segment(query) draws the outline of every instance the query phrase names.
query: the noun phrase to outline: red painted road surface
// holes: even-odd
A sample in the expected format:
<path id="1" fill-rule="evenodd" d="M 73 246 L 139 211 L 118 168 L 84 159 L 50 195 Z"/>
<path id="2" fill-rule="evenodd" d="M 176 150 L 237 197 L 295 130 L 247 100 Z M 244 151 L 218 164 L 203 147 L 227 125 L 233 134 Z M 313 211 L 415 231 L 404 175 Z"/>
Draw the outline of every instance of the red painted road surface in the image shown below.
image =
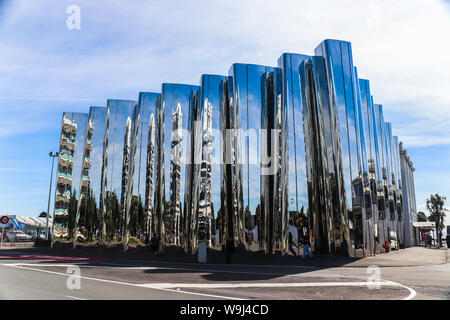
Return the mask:
<path id="1" fill-rule="evenodd" d="M 98 258 L 76 257 L 60 256 L 46 255 L 0 255 L 0 259 L 21 259 L 40 260 L 44 260 L 65 261 L 80 261 L 99 260 L 105 260 L 102 258 Z"/>

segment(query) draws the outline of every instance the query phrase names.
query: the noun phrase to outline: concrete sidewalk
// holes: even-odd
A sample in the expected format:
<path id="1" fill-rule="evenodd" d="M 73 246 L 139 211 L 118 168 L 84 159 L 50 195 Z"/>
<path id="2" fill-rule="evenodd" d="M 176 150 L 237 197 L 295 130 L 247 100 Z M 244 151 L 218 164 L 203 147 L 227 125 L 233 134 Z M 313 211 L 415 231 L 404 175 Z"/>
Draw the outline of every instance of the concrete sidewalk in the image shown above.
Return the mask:
<path id="1" fill-rule="evenodd" d="M 448 249 L 436 249 L 420 247 L 412 247 L 375 256 L 357 259 L 336 255 L 317 255 L 312 258 L 304 260 L 298 256 L 265 255 L 259 252 L 232 253 L 231 258 L 232 264 L 253 265 L 298 266 L 323 267 L 323 268 L 338 267 L 366 267 L 372 265 L 376 265 L 382 267 L 399 267 L 426 266 L 444 264 L 450 261 L 446 256 L 450 254 Z M 150 250 L 143 247 L 139 247 L 128 251 L 125 254 L 120 247 L 116 248 L 78 247 L 74 249 L 64 246 L 65 247 L 43 248 L 22 248 L 16 247 L 9 250 L 0 251 L 0 255 L 23 254 L 38 254 L 64 256 L 98 258 L 117 260 L 128 260 L 170 262 L 197 263 L 197 257 L 189 254 L 185 254 L 182 249 L 173 247 L 166 248 L 165 256 L 155 256 Z M 226 264 L 226 256 L 219 251 L 208 249 L 208 264 Z"/>
<path id="2" fill-rule="evenodd" d="M 393 251 L 361 259 L 357 261 L 348 264 L 347 266 L 354 267 L 366 267 L 370 265 L 376 265 L 382 267 L 402 267 L 423 266 L 438 265 L 447 263 L 447 257 L 450 251 L 445 248 L 438 249 L 434 248 L 416 247 L 412 247 L 397 251 Z"/>

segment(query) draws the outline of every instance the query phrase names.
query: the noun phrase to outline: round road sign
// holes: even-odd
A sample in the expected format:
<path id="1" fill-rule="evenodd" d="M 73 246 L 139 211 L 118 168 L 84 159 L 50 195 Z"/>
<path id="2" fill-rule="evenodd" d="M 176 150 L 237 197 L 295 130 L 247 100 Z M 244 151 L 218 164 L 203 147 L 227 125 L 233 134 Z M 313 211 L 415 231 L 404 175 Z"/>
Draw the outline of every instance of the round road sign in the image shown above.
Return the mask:
<path id="1" fill-rule="evenodd" d="M 9 220 L 9 217 L 7 216 L 3 216 L 0 218 L 0 222 L 3 224 L 8 224 Z"/>

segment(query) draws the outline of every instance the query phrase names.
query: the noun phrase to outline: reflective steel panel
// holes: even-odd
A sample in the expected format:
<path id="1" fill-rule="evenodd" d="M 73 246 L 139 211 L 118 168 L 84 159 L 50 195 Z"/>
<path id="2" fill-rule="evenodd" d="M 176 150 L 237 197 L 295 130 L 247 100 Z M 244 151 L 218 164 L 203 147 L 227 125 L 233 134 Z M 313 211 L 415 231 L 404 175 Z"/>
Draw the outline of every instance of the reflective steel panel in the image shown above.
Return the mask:
<path id="1" fill-rule="evenodd" d="M 308 229 L 311 236 L 311 242 L 313 249 L 317 252 L 327 252 L 334 251 L 333 230 L 333 217 L 339 215 L 339 200 L 336 196 L 339 192 L 336 186 L 335 178 L 337 170 L 335 159 L 336 144 L 334 135 L 337 128 L 336 117 L 329 100 L 329 95 L 326 78 L 324 59 L 320 57 L 312 57 L 299 64 L 302 111 L 302 119 L 305 137 L 306 165 L 307 173 L 309 204 L 308 216 L 309 224 Z"/>
<path id="2" fill-rule="evenodd" d="M 363 232 L 364 256 L 376 254 L 375 253 L 374 224 L 373 219 L 372 197 L 371 195 L 369 173 L 368 150 L 368 142 L 364 125 L 363 103 L 362 99 L 366 97 L 366 93 L 362 94 L 358 74 L 356 66 L 354 72 L 355 79 L 354 82 L 357 101 L 355 112 L 357 118 L 357 122 L 356 120 L 359 145 L 358 152 L 359 152 L 360 170 L 360 175 L 362 179 L 362 202 L 363 200 L 362 209 L 362 220 L 361 220 Z"/>
<path id="3" fill-rule="evenodd" d="M 104 224 L 103 209 L 101 206 L 101 193 L 103 165 L 104 139 L 106 127 L 106 107 L 90 107 L 84 146 L 83 164 L 82 168 L 79 191 L 80 196 L 78 200 L 77 209 L 76 228 L 83 239 L 90 241 L 96 240 L 100 243 L 104 243 L 105 222 Z M 78 237 L 74 237 L 74 243 L 75 245 Z"/>
<path id="4" fill-rule="evenodd" d="M 284 53 L 278 60 L 278 66 L 282 71 L 282 104 L 287 113 L 287 128 L 286 132 L 287 144 L 286 148 L 287 156 L 287 186 L 288 184 L 287 198 L 289 217 L 289 224 L 291 229 L 298 230 L 297 235 L 297 239 L 292 239 L 296 242 L 301 242 L 303 238 L 309 238 L 311 234 L 309 226 L 311 222 L 309 218 L 311 215 L 309 208 L 305 143 L 305 139 L 300 88 L 299 68 L 301 63 L 310 57 L 306 55 L 289 53 Z M 315 241 L 312 241 L 313 251 Z"/>
<path id="5" fill-rule="evenodd" d="M 280 71 L 276 68 L 257 65 L 235 64 L 229 69 L 229 96 L 231 127 L 235 130 L 234 137 L 234 162 L 236 182 L 235 187 L 236 197 L 233 224 L 233 238 L 235 246 L 244 245 L 251 250 L 263 249 L 268 253 L 278 249 L 285 253 L 287 242 L 287 218 L 282 219 L 285 215 L 275 207 L 283 201 L 277 199 L 275 204 L 268 204 L 270 200 L 266 200 L 267 188 L 274 190 L 276 184 L 286 186 L 285 178 L 281 182 L 281 171 L 273 172 L 268 172 L 279 165 L 280 159 L 272 161 L 268 170 L 260 164 L 265 164 L 268 148 L 266 136 L 262 136 L 268 133 L 266 126 L 272 133 L 272 126 L 278 141 L 278 130 L 282 130 L 282 124 L 285 119 L 280 103 L 281 97 Z M 262 176 L 266 174 L 279 176 L 271 184 Z M 277 211 L 278 218 L 271 224 L 273 217 L 274 210 Z M 281 154 L 277 146 L 273 148 L 278 151 L 273 154 L 275 158 Z M 278 198 L 285 197 L 286 193 L 277 191 Z M 256 233 L 259 245 L 254 239 Z M 265 147 L 260 146 L 262 140 Z M 272 118 L 268 119 L 271 113 Z"/>
<path id="6" fill-rule="evenodd" d="M 369 184 L 372 206 L 372 219 L 371 223 L 374 225 L 369 229 L 372 234 L 370 237 L 373 239 L 373 248 L 370 250 L 371 254 L 376 254 L 378 250 L 379 244 L 378 232 L 377 226 L 379 214 L 378 215 L 377 194 L 377 180 L 380 172 L 378 166 L 375 145 L 375 139 L 374 124 L 371 111 L 372 107 L 372 101 L 370 93 L 370 84 L 368 80 L 360 79 L 359 78 L 361 98 L 361 107 L 363 122 L 364 135 L 366 139 L 366 149 L 368 168 Z"/>
<path id="7" fill-rule="evenodd" d="M 197 112 L 198 86 L 164 83 L 162 87 L 161 100 L 161 107 L 158 126 L 159 147 L 157 184 L 160 194 L 157 194 L 155 207 L 157 211 L 157 215 L 162 217 L 160 230 L 155 230 L 167 244 L 182 245 L 186 251 L 191 250 L 191 244 L 189 239 L 193 216 L 191 202 L 188 198 L 193 194 L 185 192 L 192 188 L 191 160 L 192 154 L 191 147 L 193 137 L 190 132 L 193 125 L 194 116 Z"/>
<path id="8" fill-rule="evenodd" d="M 157 111 L 160 105 L 160 93 L 141 92 L 139 95 L 138 105 L 139 109 L 139 119 L 136 138 L 136 150 L 135 155 L 134 178 L 130 192 L 132 196 L 129 209 L 130 213 L 130 235 L 138 238 L 144 243 L 146 238 L 151 238 L 152 223 L 153 215 L 153 203 L 155 186 L 154 183 L 154 174 L 156 143 L 156 129 Z"/>
<path id="9" fill-rule="evenodd" d="M 391 173 L 389 178 L 391 182 L 390 199 L 390 217 L 392 234 L 391 235 L 392 240 L 390 241 L 395 241 L 398 249 L 401 239 L 401 233 L 398 222 L 397 201 L 398 196 L 397 179 L 398 174 L 397 169 L 397 160 L 395 156 L 394 141 L 392 133 L 392 126 L 390 122 L 386 122 L 386 132 L 388 148 L 388 154 L 389 156 Z"/>
<path id="10" fill-rule="evenodd" d="M 85 141 L 88 115 L 85 113 L 64 112 L 62 118 L 62 124 L 59 153 L 57 175 L 53 226 L 52 237 L 52 243 L 58 239 L 65 239 L 74 237 L 76 216 L 79 193 L 79 188 L 81 180 L 83 164 L 84 145 Z"/>
<path id="11" fill-rule="evenodd" d="M 398 226 L 399 238 L 403 247 L 405 244 L 405 225 L 403 219 L 403 200 L 401 170 L 400 158 L 399 141 L 397 136 L 393 136 L 393 152 L 395 167 L 396 182 L 397 190 L 396 204 L 397 216 Z"/>
<path id="12" fill-rule="evenodd" d="M 222 243 L 222 238 L 221 233 L 223 230 L 222 225 L 223 217 L 222 213 L 224 209 L 222 203 L 224 199 L 221 194 L 222 190 L 223 158 L 221 112 L 221 103 L 223 99 L 222 95 L 221 86 L 226 85 L 227 77 L 218 75 L 202 75 L 199 96 L 199 105 L 201 112 L 202 131 L 200 144 L 202 157 L 201 161 L 199 194 L 197 214 L 198 220 L 198 241 L 206 241 L 208 245 L 213 247 Z"/>
<path id="13" fill-rule="evenodd" d="M 335 220 L 334 239 L 335 245 L 352 256 L 364 256 L 363 233 L 362 221 L 364 220 L 363 193 L 361 170 L 358 123 L 357 106 L 357 99 L 355 93 L 355 79 L 352 59 L 351 46 L 349 42 L 333 40 L 324 40 L 315 50 L 316 55 L 325 57 L 330 100 L 337 115 L 339 125 L 338 144 L 338 162 L 343 174 L 343 189 L 342 215 Z"/>
<path id="14" fill-rule="evenodd" d="M 106 126 L 104 145 L 105 149 L 103 163 L 103 174 L 102 197 L 106 228 L 106 241 L 114 242 L 121 241 L 126 247 L 128 240 L 128 235 L 129 215 L 127 215 L 128 200 L 131 200 L 128 193 L 131 189 L 129 185 L 133 181 L 134 163 L 134 156 L 136 145 L 137 120 L 139 115 L 139 108 L 136 101 L 126 100 L 107 99 Z"/>
<path id="15" fill-rule="evenodd" d="M 380 244 L 380 252 L 385 252 L 385 244 L 389 237 L 388 234 L 388 221 L 386 221 L 387 214 L 389 211 L 388 186 L 387 179 L 387 168 L 385 156 L 386 152 L 385 150 L 384 133 L 384 119 L 382 115 L 382 105 L 373 104 L 374 124 L 376 128 L 376 143 L 377 155 L 379 163 L 380 173 L 379 175 L 380 179 L 377 186 L 378 192 L 378 208 L 379 212 L 378 229 Z"/>
<path id="16" fill-rule="evenodd" d="M 282 104 L 282 70 L 277 68 L 273 71 L 267 72 L 265 77 L 262 80 L 262 94 L 261 127 L 260 139 L 261 147 L 260 153 L 261 177 L 261 235 L 263 236 L 266 252 L 275 253 L 278 248 L 282 254 L 286 254 L 288 249 L 288 237 L 289 227 L 287 181 L 288 162 L 287 128 L 288 130 L 287 115 L 287 106 Z"/>

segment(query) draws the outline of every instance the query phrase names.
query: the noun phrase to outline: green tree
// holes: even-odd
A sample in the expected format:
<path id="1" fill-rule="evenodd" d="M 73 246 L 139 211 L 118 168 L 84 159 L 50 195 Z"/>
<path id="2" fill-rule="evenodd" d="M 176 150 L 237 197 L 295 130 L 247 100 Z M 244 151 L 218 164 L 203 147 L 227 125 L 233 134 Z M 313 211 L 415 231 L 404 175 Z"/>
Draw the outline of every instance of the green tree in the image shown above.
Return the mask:
<path id="1" fill-rule="evenodd" d="M 44 211 L 40 213 L 38 217 L 42 217 L 43 218 L 47 217 L 47 212 L 44 212 Z"/>
<path id="2" fill-rule="evenodd" d="M 251 223 L 251 213 L 249 209 L 249 205 L 248 207 L 247 205 L 244 211 L 245 223 L 245 227 L 248 231 L 249 230 L 252 228 Z"/>
<path id="3" fill-rule="evenodd" d="M 427 199 L 426 204 L 427 208 L 430 213 L 428 217 L 429 221 L 435 222 L 436 229 L 436 233 L 438 237 L 439 245 L 440 247 L 442 244 L 442 230 L 444 227 L 444 221 L 446 214 L 447 209 L 444 208 L 446 197 L 441 195 L 437 194 L 431 195 L 429 199 Z"/>
<path id="4" fill-rule="evenodd" d="M 419 211 L 417 215 L 418 221 L 419 222 L 426 222 L 427 220 L 426 214 L 424 212 L 420 211 Z"/>

